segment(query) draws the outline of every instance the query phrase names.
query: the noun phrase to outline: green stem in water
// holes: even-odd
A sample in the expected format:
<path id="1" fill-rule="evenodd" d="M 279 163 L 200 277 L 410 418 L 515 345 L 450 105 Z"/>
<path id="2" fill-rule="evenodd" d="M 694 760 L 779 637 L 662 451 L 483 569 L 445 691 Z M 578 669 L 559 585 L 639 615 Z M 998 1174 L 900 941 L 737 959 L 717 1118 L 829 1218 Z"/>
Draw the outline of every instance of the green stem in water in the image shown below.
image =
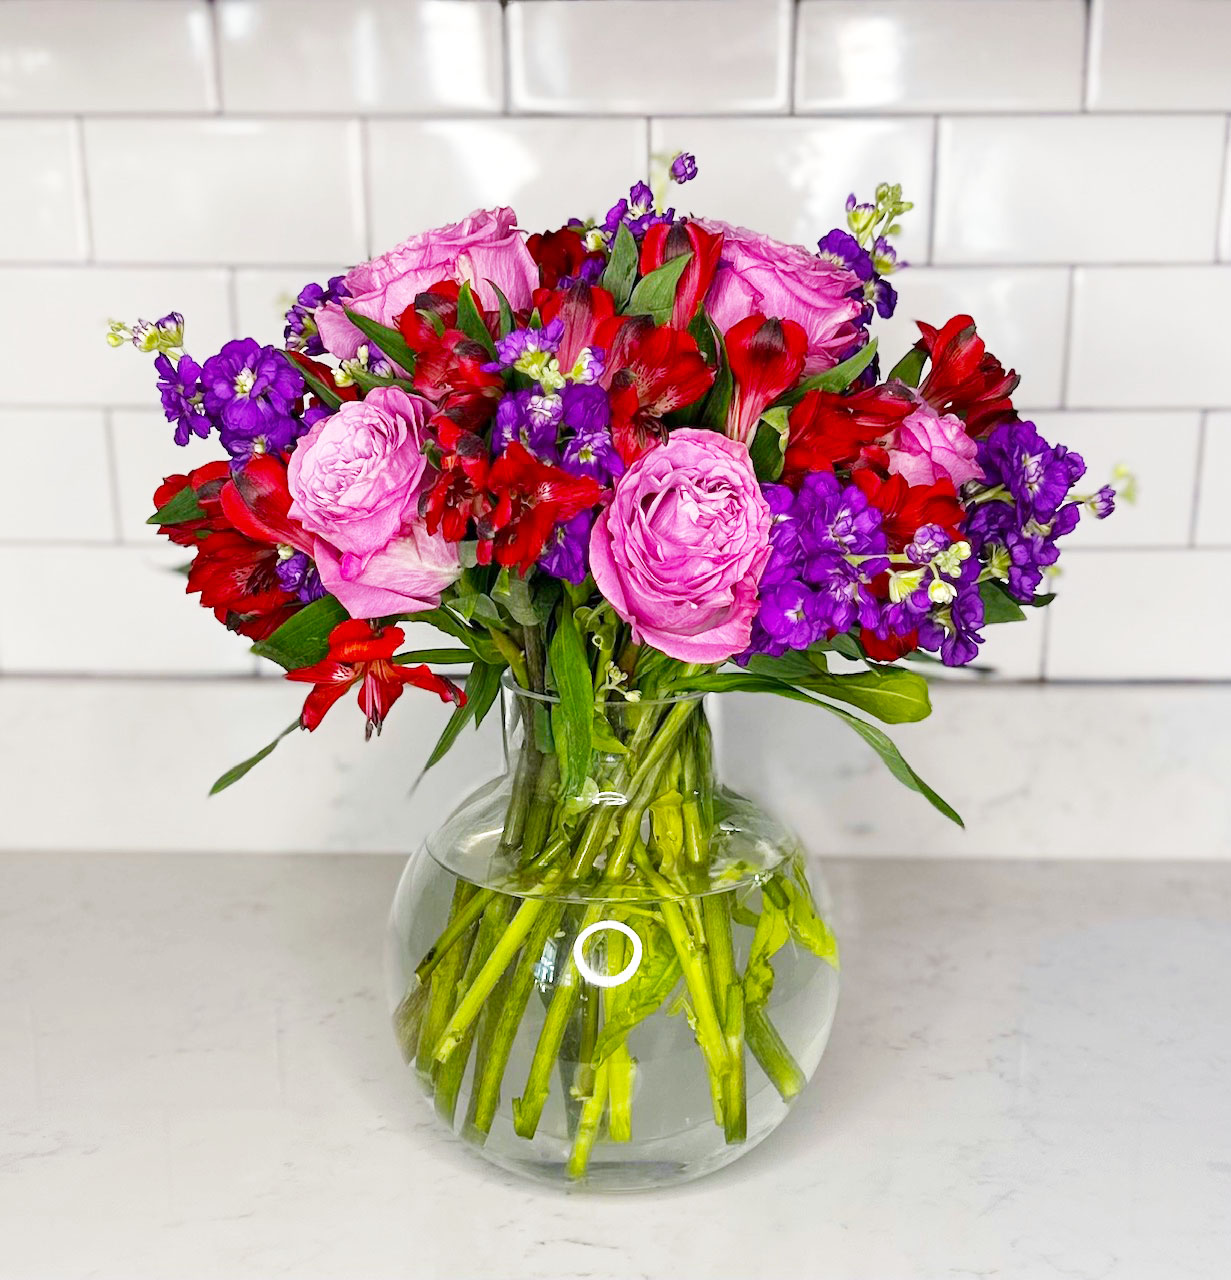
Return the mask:
<path id="1" fill-rule="evenodd" d="M 451 946 L 439 954 L 432 977 L 427 1009 L 420 1028 L 416 1058 L 417 1069 L 424 1075 L 434 1075 L 432 1050 L 452 1011 L 458 984 L 469 958 L 475 926 L 472 922 L 458 937 L 459 944 L 465 938 L 464 944 Z M 478 896 L 470 884 L 459 880 L 454 890 L 450 923 L 454 923 L 465 916 L 467 906 Z"/>
<path id="2" fill-rule="evenodd" d="M 420 982 L 426 984 L 436 970 L 463 936 L 467 935 L 472 925 L 481 917 L 494 891 L 487 889 L 476 890 L 469 884 L 460 881 L 455 888 L 454 906 L 447 926 L 431 949 L 426 953 L 416 969 L 416 976 Z M 459 894 L 465 905 L 458 911 Z"/>
<path id="3" fill-rule="evenodd" d="M 702 899 L 702 913 L 711 966 L 716 1008 L 723 1013 L 723 1029 L 730 1066 L 724 1093 L 724 1128 L 727 1143 L 743 1141 L 747 1130 L 746 1101 L 746 1073 L 744 1061 L 744 1015 L 742 987 L 736 974 L 730 913 L 732 894 L 710 894 Z"/>
<path id="4" fill-rule="evenodd" d="M 600 1063 L 595 1075 L 595 1087 L 592 1094 L 587 1098 L 583 1106 L 567 1167 L 569 1177 L 579 1179 L 585 1175 L 593 1147 L 598 1135 L 600 1122 L 607 1101 L 610 1058 Z"/>
<path id="5" fill-rule="evenodd" d="M 769 1018 L 763 1006 L 746 1009 L 745 1022 L 745 1036 L 749 1049 L 779 1093 L 783 1100 L 789 1102 L 798 1095 L 806 1083 L 806 1077 Z"/>

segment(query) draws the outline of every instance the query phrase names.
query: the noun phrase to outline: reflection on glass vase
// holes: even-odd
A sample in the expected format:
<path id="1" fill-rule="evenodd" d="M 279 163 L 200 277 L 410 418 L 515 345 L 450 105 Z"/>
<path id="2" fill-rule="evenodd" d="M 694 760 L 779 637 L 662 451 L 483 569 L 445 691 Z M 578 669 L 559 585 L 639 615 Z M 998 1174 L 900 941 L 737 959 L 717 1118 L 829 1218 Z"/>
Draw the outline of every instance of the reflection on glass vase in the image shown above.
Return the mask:
<path id="1" fill-rule="evenodd" d="M 693 1179 L 733 1161 L 777 1127 L 817 1066 L 832 1026 L 838 992 L 836 941 L 820 915 L 797 840 L 756 806 L 713 780 L 710 726 L 699 694 L 656 701 L 609 701 L 596 716 L 592 770 L 577 794 L 562 794 L 553 730 L 553 698 L 506 685 L 504 697 L 506 772 L 465 800 L 407 864 L 392 907 L 387 960 L 394 1025 L 402 1051 L 443 1122 L 498 1165 L 540 1180 L 611 1190 L 633 1190 Z"/>

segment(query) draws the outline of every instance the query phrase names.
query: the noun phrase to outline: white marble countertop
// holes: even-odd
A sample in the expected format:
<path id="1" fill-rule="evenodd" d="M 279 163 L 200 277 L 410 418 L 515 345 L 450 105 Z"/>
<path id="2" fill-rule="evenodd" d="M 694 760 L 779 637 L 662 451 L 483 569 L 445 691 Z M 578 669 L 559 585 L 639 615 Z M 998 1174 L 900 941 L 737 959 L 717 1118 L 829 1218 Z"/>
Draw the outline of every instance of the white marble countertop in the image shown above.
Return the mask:
<path id="1" fill-rule="evenodd" d="M 385 1021 L 379 961 L 384 915 L 400 866 L 390 857 L 37 855 L 0 857 L 0 1276 L 5 1280 L 240 1280 L 713 1279 L 935 1280 L 952 1277 L 1225 1280 L 1231 1266 L 1231 865 L 838 861 L 828 867 L 844 949 L 844 990 L 830 1050 L 794 1113 L 773 1137 L 725 1172 L 668 1193 L 610 1198 L 550 1192 L 504 1176 L 443 1135 L 402 1069 Z"/>

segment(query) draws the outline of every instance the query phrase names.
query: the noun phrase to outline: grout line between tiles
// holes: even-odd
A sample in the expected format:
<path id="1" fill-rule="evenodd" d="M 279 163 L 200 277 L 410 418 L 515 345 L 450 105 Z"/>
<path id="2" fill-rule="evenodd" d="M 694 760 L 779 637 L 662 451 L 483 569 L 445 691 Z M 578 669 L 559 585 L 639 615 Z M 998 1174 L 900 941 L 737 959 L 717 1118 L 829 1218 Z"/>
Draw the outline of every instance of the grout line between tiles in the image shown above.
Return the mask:
<path id="1" fill-rule="evenodd" d="M 90 189 L 85 136 L 85 119 L 79 116 L 74 119 L 72 132 L 75 172 L 75 183 L 82 253 L 85 264 L 93 263 L 95 259 L 95 242 L 90 197 Z"/>
<path id="2" fill-rule="evenodd" d="M 1198 434 L 1192 497 L 1190 505 L 1190 522 L 1188 544 L 1189 548 L 1196 548 L 1200 515 L 1203 471 L 1210 414 L 1208 410 L 1202 413 Z"/>
<path id="3" fill-rule="evenodd" d="M 117 441 L 115 436 L 114 415 L 112 409 L 103 409 L 104 438 L 111 500 L 113 539 L 114 545 L 120 545 L 124 542 L 119 476 Z"/>
<path id="4" fill-rule="evenodd" d="M 1060 383 L 1060 394 L 1061 408 L 1066 409 L 1070 408 L 1070 382 L 1074 336 L 1075 294 L 1076 267 L 1069 267 L 1067 279 L 1064 328 L 1064 339 L 1061 354 Z"/>
<path id="5" fill-rule="evenodd" d="M 1225 247 L 1226 256 L 1231 258 L 1231 167 L 1231 113 L 1226 118 L 1224 130 L 1224 143 L 1221 162 L 1218 193 L 1218 210 L 1214 232 L 1213 258 L 1217 264 L 1220 256 L 1223 226 L 1227 227 L 1227 243 Z"/>
<path id="6" fill-rule="evenodd" d="M 939 157 L 941 116 L 932 116 L 931 140 L 932 144 L 930 174 L 928 243 L 927 260 L 929 267 L 935 263 L 936 229 L 939 202 Z"/>
<path id="7" fill-rule="evenodd" d="M 1099 47 L 1094 36 L 1094 27 L 1097 15 L 1100 26 L 1102 18 L 1102 0 L 1086 0 L 1083 28 L 1082 77 L 1081 112 L 1090 113 L 1095 83 L 1099 67 Z"/>
<path id="8" fill-rule="evenodd" d="M 219 6 L 211 0 L 209 7 L 208 37 L 210 66 L 209 70 L 210 86 L 213 99 L 213 116 L 222 116 L 224 112 L 224 102 L 222 68 L 222 47 Z"/>

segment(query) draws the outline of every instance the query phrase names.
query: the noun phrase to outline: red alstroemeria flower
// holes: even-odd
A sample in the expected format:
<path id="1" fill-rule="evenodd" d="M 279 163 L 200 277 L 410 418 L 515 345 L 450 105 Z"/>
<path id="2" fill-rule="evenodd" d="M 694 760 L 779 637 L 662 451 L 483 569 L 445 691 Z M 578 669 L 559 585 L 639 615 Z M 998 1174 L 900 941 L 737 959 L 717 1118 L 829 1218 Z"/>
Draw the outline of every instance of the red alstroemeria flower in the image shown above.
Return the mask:
<path id="1" fill-rule="evenodd" d="M 863 629 L 860 633 L 859 640 L 867 656 L 873 660 L 886 663 L 895 661 L 918 648 L 918 633 L 914 629 L 901 635 L 891 634 L 882 641 L 872 629 Z"/>
<path id="2" fill-rule="evenodd" d="M 853 466 L 875 442 L 883 438 L 916 407 L 910 390 L 900 384 L 890 383 L 850 394 L 840 394 L 814 390 L 807 392 L 789 414 L 787 444 L 782 475 L 790 482 L 812 471 L 830 471 Z"/>
<path id="3" fill-rule="evenodd" d="M 648 229 L 642 242 L 640 261 L 641 274 L 645 275 L 684 253 L 691 253 L 692 257 L 680 277 L 673 306 L 672 325 L 678 329 L 685 329 L 692 320 L 711 283 L 719 261 L 723 239 L 722 234 L 707 231 L 694 221 L 679 220 L 672 223 L 657 223 Z"/>
<path id="4" fill-rule="evenodd" d="M 930 485 L 910 486 L 900 474 L 883 477 L 869 467 L 852 471 L 851 479 L 882 515 L 882 527 L 886 534 L 891 552 L 901 551 L 913 538 L 920 527 L 930 524 L 940 525 L 954 541 L 960 536 L 959 530 L 965 511 L 950 480 L 942 479 Z"/>
<path id="5" fill-rule="evenodd" d="M 356 385 L 339 386 L 335 379 L 333 370 L 328 366 L 298 351 L 287 350 L 286 354 L 298 365 L 312 374 L 329 388 L 342 400 L 357 400 L 359 396 L 359 389 Z M 320 403 L 313 393 L 309 392 L 315 402 Z"/>
<path id="6" fill-rule="evenodd" d="M 597 503 L 602 491 L 598 482 L 591 476 L 576 476 L 538 460 L 519 441 L 513 441 L 491 467 L 487 484 L 496 504 L 488 517 L 479 520 L 478 562 L 486 564 L 494 560 L 503 567 L 517 566 L 523 575 L 533 567 L 553 529 Z"/>
<path id="7" fill-rule="evenodd" d="M 460 284 L 453 280 L 442 280 L 432 285 L 414 298 L 413 311 L 427 313 L 438 318 L 445 329 L 455 328 L 457 321 L 457 305 L 460 294 Z M 481 309 L 481 304 L 476 297 L 476 306 Z"/>
<path id="8" fill-rule="evenodd" d="M 802 370 L 808 347 L 806 331 L 796 322 L 753 314 L 735 324 L 724 335 L 728 362 L 735 384 L 728 415 L 726 434 L 733 439 L 750 445 L 758 421 L 765 407 L 795 384 Z"/>
<path id="9" fill-rule="evenodd" d="M 434 326 L 414 309 L 408 309 L 399 319 L 399 329 L 408 344 L 416 353 L 414 376 L 415 387 L 420 394 L 442 406 L 451 395 L 483 395 L 492 399 L 491 412 L 495 412 L 495 403 L 504 390 L 503 379 L 498 372 L 484 370 L 483 366 L 490 362 L 490 354 L 482 345 L 458 329 L 448 328 L 438 335 Z"/>
<path id="10" fill-rule="evenodd" d="M 573 278 L 578 276 L 586 262 L 600 259 L 604 256 L 600 250 L 587 250 L 579 232 L 569 226 L 558 230 L 532 234 L 527 239 L 526 246 L 531 256 L 540 269 L 541 284 L 544 288 L 554 289 L 562 278 Z"/>
<path id="11" fill-rule="evenodd" d="M 437 693 L 443 701 L 465 705 L 465 695 L 456 685 L 432 672 L 426 665 L 411 666 L 398 664 L 392 660 L 405 639 L 404 632 L 396 626 L 381 627 L 368 620 L 347 620 L 334 627 L 328 636 L 328 656 L 319 663 L 286 673 L 287 680 L 314 684 L 305 702 L 300 719 L 301 726 L 310 731 L 316 728 L 330 708 L 356 684 L 360 685 L 358 701 L 367 719 L 366 737 L 379 733 L 388 712 L 408 684 Z"/>
<path id="12" fill-rule="evenodd" d="M 202 605 L 213 610 L 217 619 L 230 629 L 255 640 L 264 639 L 302 607 L 295 594 L 281 588 L 276 571 L 281 558 L 277 547 L 256 542 L 234 530 L 228 529 L 209 533 L 199 544 L 196 556 L 189 570 L 186 591 L 200 594 Z"/>
<path id="13" fill-rule="evenodd" d="M 159 525 L 157 531 L 175 544 L 183 546 L 195 546 L 207 533 L 230 528 L 230 524 L 223 512 L 219 498 L 220 492 L 230 477 L 230 465 L 225 459 L 208 463 L 191 471 L 188 475 L 168 475 L 154 492 L 153 503 L 156 512 L 188 487 L 192 489 L 203 514 L 198 517 L 172 525 Z"/>
<path id="14" fill-rule="evenodd" d="M 287 467 L 281 457 L 269 454 L 254 454 L 243 468 L 235 472 L 220 493 L 221 508 L 234 528 L 254 541 L 292 547 L 309 555 L 313 555 L 313 541 L 298 522 L 290 517 L 289 512 L 292 502 L 287 479 Z"/>
<path id="15" fill-rule="evenodd" d="M 607 352 L 602 384 L 610 393 L 612 438 L 621 457 L 629 465 L 664 437 L 663 415 L 696 402 L 708 391 L 714 380 L 714 370 L 707 365 L 691 335 L 667 325 L 655 326 L 648 316 L 613 316 L 598 326 L 592 343 Z"/>
<path id="16" fill-rule="evenodd" d="M 600 345 L 596 339 L 597 330 L 615 314 L 614 298 L 608 291 L 579 280 L 567 290 L 542 290 L 535 293 L 535 301 L 544 327 L 558 317 L 565 327 L 557 353 L 558 364 L 566 372 L 572 368 L 582 350 L 587 347 Z"/>
<path id="17" fill-rule="evenodd" d="M 1020 380 L 1015 371 L 1006 372 L 998 359 L 987 351 L 970 315 L 959 315 L 952 318 L 939 330 L 922 322 L 917 322 L 923 336 L 918 345 L 930 355 L 930 370 L 919 388 L 920 395 L 942 414 L 955 414 L 963 419 L 968 434 L 979 439 L 1001 422 L 1015 420 L 1017 416 L 1010 397 Z"/>
<path id="18" fill-rule="evenodd" d="M 440 450 L 439 472 L 425 500 L 424 514 L 427 531 L 434 535 L 439 531 L 448 541 L 459 542 L 465 538 L 471 520 L 485 518 L 493 504 L 486 492 L 490 465 L 488 447 L 481 437 L 442 414 L 432 420 Z"/>

